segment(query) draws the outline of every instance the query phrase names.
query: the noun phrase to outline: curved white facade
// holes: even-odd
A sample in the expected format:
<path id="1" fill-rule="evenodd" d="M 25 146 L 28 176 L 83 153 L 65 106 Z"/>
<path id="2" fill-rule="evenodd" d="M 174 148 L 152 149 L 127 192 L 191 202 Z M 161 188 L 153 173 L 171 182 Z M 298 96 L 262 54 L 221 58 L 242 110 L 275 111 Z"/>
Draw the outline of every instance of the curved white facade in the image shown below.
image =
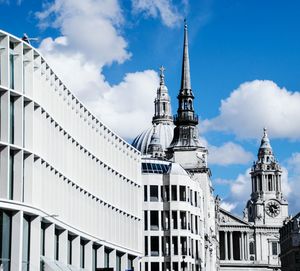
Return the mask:
<path id="1" fill-rule="evenodd" d="M 141 188 L 140 153 L 99 121 L 64 85 L 37 50 L 26 43 L 0 30 L 0 90 L 1 94 L 0 129 L 0 220 L 3 230 L 0 236 L 2 240 L 2 258 L 1 262 L 3 270 L 93 270 L 97 267 L 113 267 L 117 270 L 131 269 L 133 264 L 138 271 L 138 259 L 142 254 Z"/>

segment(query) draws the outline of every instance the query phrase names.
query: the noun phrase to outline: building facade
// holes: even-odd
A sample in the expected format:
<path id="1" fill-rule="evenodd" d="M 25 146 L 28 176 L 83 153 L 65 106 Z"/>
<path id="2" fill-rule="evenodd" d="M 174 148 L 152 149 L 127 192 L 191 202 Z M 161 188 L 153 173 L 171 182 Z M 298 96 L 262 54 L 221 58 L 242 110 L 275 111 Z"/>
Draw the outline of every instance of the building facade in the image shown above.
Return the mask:
<path id="1" fill-rule="evenodd" d="M 300 212 L 292 218 L 285 221 L 284 226 L 280 230 L 280 244 L 281 250 L 280 257 L 281 261 L 282 271 L 300 271 Z"/>
<path id="2" fill-rule="evenodd" d="M 265 128 L 258 154 L 258 159 L 253 165 L 250 174 L 251 175 L 252 189 L 251 197 L 246 206 L 243 219 L 239 218 L 220 208 L 218 213 L 220 258 L 220 262 L 221 270 L 258 270 L 262 271 L 271 270 L 280 270 L 281 266 L 280 259 L 279 231 L 288 216 L 288 204 L 282 193 L 282 187 L 281 180 L 282 170 L 273 153 L 267 133 Z"/>
<path id="3" fill-rule="evenodd" d="M 98 267 L 112 267 L 116 270 L 139 270 L 138 262 L 143 253 L 142 240 L 142 193 L 140 167 L 141 160 L 140 153 L 113 132 L 91 113 L 84 106 L 61 81 L 38 51 L 25 42 L 1 30 L 0 35 L 0 175 L 0 269 L 5 271 L 38 270 L 94 270 Z"/>
<path id="4" fill-rule="evenodd" d="M 160 84 L 155 102 L 155 111 L 151 128 L 142 133 L 133 141 L 133 145 L 143 153 L 142 164 L 142 180 L 144 187 L 144 257 L 142 261 L 142 268 L 146 271 L 181 271 L 218 270 L 217 261 L 217 239 L 215 213 L 215 202 L 210 177 L 210 171 L 207 164 L 207 149 L 200 144 L 197 127 L 198 118 L 195 113 L 193 104 L 194 96 L 191 86 L 189 61 L 187 24 L 184 28 L 184 40 L 181 85 L 179 92 L 177 114 L 172 120 L 167 89 L 164 82 L 163 68 L 160 77 Z"/>

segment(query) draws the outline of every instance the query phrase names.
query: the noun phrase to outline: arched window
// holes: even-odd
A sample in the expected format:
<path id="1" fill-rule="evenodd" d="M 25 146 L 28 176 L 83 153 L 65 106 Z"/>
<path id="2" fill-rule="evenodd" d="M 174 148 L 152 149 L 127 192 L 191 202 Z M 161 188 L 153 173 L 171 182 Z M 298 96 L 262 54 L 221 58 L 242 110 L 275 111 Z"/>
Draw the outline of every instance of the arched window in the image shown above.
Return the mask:
<path id="1" fill-rule="evenodd" d="M 255 253 L 254 245 L 254 241 L 251 241 L 249 244 L 249 253 L 250 255 L 254 255 Z"/>

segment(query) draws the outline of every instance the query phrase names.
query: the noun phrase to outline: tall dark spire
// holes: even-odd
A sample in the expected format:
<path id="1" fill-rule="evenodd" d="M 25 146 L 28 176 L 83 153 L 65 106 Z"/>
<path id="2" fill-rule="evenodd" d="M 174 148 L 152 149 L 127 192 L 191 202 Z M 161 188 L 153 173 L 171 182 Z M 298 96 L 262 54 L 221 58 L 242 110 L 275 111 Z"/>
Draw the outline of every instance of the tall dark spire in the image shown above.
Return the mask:
<path id="1" fill-rule="evenodd" d="M 178 104 L 177 115 L 174 116 L 174 123 L 176 126 L 174 130 L 174 135 L 173 140 L 170 146 L 171 149 L 192 148 L 199 147 L 200 145 L 198 137 L 198 132 L 197 127 L 198 121 L 198 117 L 195 113 L 193 103 L 194 98 L 193 93 L 191 88 L 190 69 L 189 57 L 188 48 L 188 34 L 187 25 L 185 19 L 184 26 L 184 38 L 183 51 L 182 68 L 181 87 L 179 91 L 178 100 Z"/>
<path id="2" fill-rule="evenodd" d="M 189 56 L 188 47 L 188 32 L 186 20 L 184 20 L 184 37 L 183 56 L 182 67 L 181 86 L 181 90 L 189 90 L 191 89 L 190 70 Z"/>

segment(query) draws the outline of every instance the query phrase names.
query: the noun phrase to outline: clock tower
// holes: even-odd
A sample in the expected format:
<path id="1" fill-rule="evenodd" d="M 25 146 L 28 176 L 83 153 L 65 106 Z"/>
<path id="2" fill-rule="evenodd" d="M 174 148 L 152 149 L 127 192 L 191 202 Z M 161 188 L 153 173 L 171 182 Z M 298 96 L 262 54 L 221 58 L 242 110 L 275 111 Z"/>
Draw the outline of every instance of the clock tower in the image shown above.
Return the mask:
<path id="1" fill-rule="evenodd" d="M 258 159 L 253 165 L 250 174 L 251 175 L 252 189 L 251 198 L 248 202 L 244 213 L 249 222 L 252 222 L 257 225 L 281 226 L 288 215 L 288 203 L 284 198 L 282 192 L 282 170 L 277 160 L 275 159 L 271 145 L 268 137 L 266 128 L 264 128 L 263 135 L 258 153 Z"/>

